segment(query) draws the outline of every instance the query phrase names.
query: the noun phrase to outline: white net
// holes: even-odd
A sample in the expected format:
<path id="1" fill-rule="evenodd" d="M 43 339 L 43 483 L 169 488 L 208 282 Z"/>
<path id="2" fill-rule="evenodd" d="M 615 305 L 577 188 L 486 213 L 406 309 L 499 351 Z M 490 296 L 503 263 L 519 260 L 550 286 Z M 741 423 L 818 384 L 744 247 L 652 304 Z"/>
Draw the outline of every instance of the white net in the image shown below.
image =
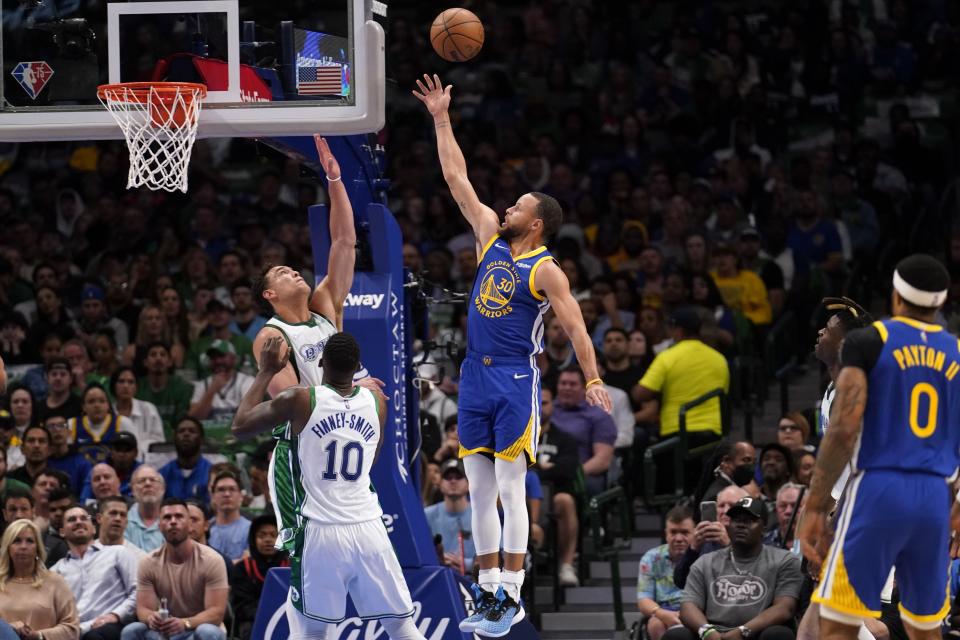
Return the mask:
<path id="1" fill-rule="evenodd" d="M 128 83 L 100 86 L 97 95 L 122 129 L 130 155 L 127 189 L 144 186 L 153 190 L 180 191 L 186 194 L 188 185 L 187 169 L 196 137 L 202 100 L 206 97 L 206 87 L 198 84 L 180 83 Z"/>

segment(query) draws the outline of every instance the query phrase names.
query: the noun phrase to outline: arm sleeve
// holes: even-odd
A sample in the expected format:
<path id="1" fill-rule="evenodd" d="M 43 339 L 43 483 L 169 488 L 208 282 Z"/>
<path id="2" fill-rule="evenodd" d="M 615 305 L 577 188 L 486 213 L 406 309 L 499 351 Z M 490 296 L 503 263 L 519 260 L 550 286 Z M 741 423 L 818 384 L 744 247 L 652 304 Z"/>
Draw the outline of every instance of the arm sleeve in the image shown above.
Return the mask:
<path id="1" fill-rule="evenodd" d="M 214 552 L 206 555 L 204 571 L 206 584 L 205 583 L 205 590 L 228 589 L 229 585 L 226 566 L 219 554 Z"/>
<path id="2" fill-rule="evenodd" d="M 652 577 L 653 564 L 656 553 L 656 547 L 646 552 L 642 557 L 639 564 L 638 578 L 637 583 L 637 599 L 646 598 L 655 600 L 656 592 L 656 588 L 655 581 Z"/>
<path id="3" fill-rule="evenodd" d="M 111 612 L 118 616 L 122 625 L 135 620 L 136 610 L 137 576 L 137 559 L 133 553 L 127 549 L 123 548 L 123 552 L 118 554 L 117 567 L 119 578 L 127 592 L 127 598 L 115 609 Z"/>
<path id="4" fill-rule="evenodd" d="M 612 446 L 615 444 L 617 437 L 617 428 L 612 416 L 605 411 L 599 408 L 595 408 L 593 424 L 593 443 L 599 443 L 608 444 Z"/>
<path id="5" fill-rule="evenodd" d="M 788 553 L 778 567 L 774 598 L 785 597 L 799 598 L 801 588 L 803 580 L 800 567 L 801 566 L 800 559 L 791 553 Z"/>
<path id="6" fill-rule="evenodd" d="M 155 561 L 154 563 L 149 555 L 140 559 L 137 569 L 137 591 L 155 591 L 154 573 Z"/>
<path id="7" fill-rule="evenodd" d="M 45 629 L 37 629 L 47 638 L 51 640 L 74 640 L 79 637 L 80 625 L 74 596 L 66 582 L 58 575 L 47 578 L 54 583 L 51 587 L 50 598 L 52 596 L 56 619 L 56 624 L 52 627 Z"/>
<path id="8" fill-rule="evenodd" d="M 698 551 L 688 548 L 675 565 L 674 574 L 674 583 L 677 588 L 684 589 L 692 566 L 700 555 Z"/>
<path id="9" fill-rule="evenodd" d="M 709 559 L 707 556 L 701 556 L 690 568 L 689 574 L 687 577 L 682 598 L 682 602 L 688 602 L 695 605 L 706 614 L 706 596 L 704 566 Z"/>
<path id="10" fill-rule="evenodd" d="M 666 367 L 664 358 L 658 355 L 653 361 L 647 371 L 640 380 L 640 384 L 646 388 L 659 393 L 662 389 L 666 375 Z"/>
<path id="11" fill-rule="evenodd" d="M 847 334 L 844 340 L 841 353 L 841 367 L 851 366 L 859 368 L 869 373 L 877 361 L 883 348 L 883 340 L 875 327 L 871 326 L 853 331 Z"/>

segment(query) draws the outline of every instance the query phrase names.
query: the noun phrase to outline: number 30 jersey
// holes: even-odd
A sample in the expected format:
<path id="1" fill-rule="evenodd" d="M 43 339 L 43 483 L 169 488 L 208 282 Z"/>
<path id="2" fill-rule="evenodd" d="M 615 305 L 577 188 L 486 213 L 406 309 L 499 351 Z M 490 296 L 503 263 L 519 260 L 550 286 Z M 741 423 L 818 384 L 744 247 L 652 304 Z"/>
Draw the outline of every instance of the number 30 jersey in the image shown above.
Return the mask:
<path id="1" fill-rule="evenodd" d="M 946 478 L 952 476 L 960 463 L 960 348 L 957 337 L 937 326 L 902 317 L 895 317 L 847 334 L 841 357 L 843 366 L 856 366 L 867 372 L 867 399 L 861 434 L 853 460 L 856 470 L 884 469 L 928 473 Z M 842 410 L 838 404 L 845 400 L 838 395 L 834 401 L 833 411 Z"/>
<path id="2" fill-rule="evenodd" d="M 350 524 L 381 518 L 382 512 L 377 495 L 371 487 L 370 473 L 380 436 L 380 426 L 376 399 L 370 390 L 355 385 L 351 395 L 343 396 L 331 387 L 324 385 L 310 388 L 312 412 L 303 430 L 294 441 L 302 474 L 302 483 L 305 495 L 299 511 L 303 516 L 315 522 L 327 524 Z"/>

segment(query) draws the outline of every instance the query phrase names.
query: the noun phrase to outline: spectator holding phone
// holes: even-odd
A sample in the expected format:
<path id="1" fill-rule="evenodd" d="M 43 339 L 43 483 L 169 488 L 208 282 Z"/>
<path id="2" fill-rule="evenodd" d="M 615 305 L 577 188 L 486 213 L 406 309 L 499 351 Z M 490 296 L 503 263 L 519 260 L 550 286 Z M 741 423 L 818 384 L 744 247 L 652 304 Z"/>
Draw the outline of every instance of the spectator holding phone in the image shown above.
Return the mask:
<path id="1" fill-rule="evenodd" d="M 684 626 L 671 628 L 664 636 L 664 640 L 792 640 L 796 634 L 790 626 L 793 622 L 802 581 L 799 558 L 786 550 L 764 545 L 762 540 L 767 511 L 763 500 L 747 496 L 741 499 L 728 511 L 730 546 L 701 556 L 692 567 L 684 589 L 680 615 Z"/>
<path id="2" fill-rule="evenodd" d="M 665 538 L 666 543 L 647 551 L 640 561 L 637 586 L 637 605 L 639 610 L 647 619 L 647 633 L 650 640 L 659 640 L 668 629 L 681 624 L 679 613 L 682 594 L 682 590 L 676 587 L 673 576 L 675 564 L 683 555 L 689 546 L 694 528 L 693 514 L 689 508 L 677 505 L 666 514 Z"/>
<path id="3" fill-rule="evenodd" d="M 729 546 L 730 542 L 727 530 L 729 524 L 728 511 L 741 499 L 748 496 L 747 492 L 743 488 L 735 486 L 728 486 L 720 491 L 713 508 L 710 501 L 701 503 L 701 520 L 696 526 L 692 535 L 689 547 L 675 565 L 674 574 L 674 582 L 678 588 L 684 588 L 691 567 L 701 555 Z M 705 508 L 709 511 L 711 508 L 715 509 L 716 517 L 709 520 L 703 512 Z"/>

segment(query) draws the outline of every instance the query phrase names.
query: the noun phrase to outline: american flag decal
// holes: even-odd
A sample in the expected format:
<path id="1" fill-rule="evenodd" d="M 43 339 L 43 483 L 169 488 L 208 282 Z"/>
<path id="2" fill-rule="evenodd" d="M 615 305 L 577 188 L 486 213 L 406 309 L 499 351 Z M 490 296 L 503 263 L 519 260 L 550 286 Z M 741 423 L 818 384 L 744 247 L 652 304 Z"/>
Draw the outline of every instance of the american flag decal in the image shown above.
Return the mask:
<path id="1" fill-rule="evenodd" d="M 297 66 L 297 91 L 299 95 L 340 95 L 342 91 L 342 65 L 331 65 L 329 66 Z"/>

